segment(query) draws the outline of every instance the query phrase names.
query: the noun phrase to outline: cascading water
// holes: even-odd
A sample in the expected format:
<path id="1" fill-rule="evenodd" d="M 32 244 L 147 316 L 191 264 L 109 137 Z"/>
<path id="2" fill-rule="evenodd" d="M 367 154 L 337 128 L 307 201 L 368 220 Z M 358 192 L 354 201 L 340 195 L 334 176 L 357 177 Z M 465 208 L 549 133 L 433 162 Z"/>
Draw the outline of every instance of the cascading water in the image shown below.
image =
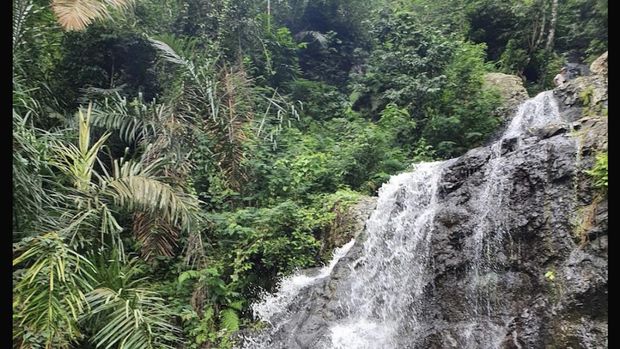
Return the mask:
<path id="1" fill-rule="evenodd" d="M 334 250 L 332 259 L 329 264 L 320 269 L 315 275 L 311 276 L 302 273 L 296 274 L 283 278 L 279 283 L 277 292 L 272 294 L 265 294 L 261 302 L 254 304 L 252 308 L 255 317 L 270 324 L 271 328 L 260 335 L 244 338 L 243 349 L 250 349 L 285 348 L 275 344 L 271 344 L 270 335 L 277 332 L 282 324 L 286 323 L 291 315 L 287 309 L 300 293 L 300 291 L 321 281 L 330 275 L 333 269 L 340 259 L 347 254 L 355 242 L 355 238 L 350 241 L 341 247 Z"/>
<path id="2" fill-rule="evenodd" d="M 267 294 L 260 303 L 254 304 L 253 311 L 255 316 L 273 325 L 277 325 L 277 317 L 284 315 L 286 309 L 302 289 L 314 284 L 330 275 L 331 272 L 336 264 L 350 249 L 355 242 L 355 238 L 341 247 L 334 250 L 332 259 L 330 264 L 320 269 L 316 275 L 310 276 L 303 274 L 296 274 L 285 278 L 280 281 L 278 292 L 271 294 Z"/>
<path id="3" fill-rule="evenodd" d="M 517 112 L 501 138 L 490 146 L 491 156 L 487 163 L 485 170 L 485 181 L 477 197 L 473 199 L 475 210 L 477 211 L 473 238 L 469 240 L 468 248 L 471 253 L 472 259 L 469 277 L 468 301 L 473 311 L 471 325 L 472 329 L 476 324 L 487 326 L 491 328 L 495 327 L 489 320 L 493 314 L 500 314 L 502 306 L 495 289 L 497 272 L 504 266 L 495 257 L 503 247 L 503 240 L 509 232 L 505 224 L 506 217 L 504 195 L 511 188 L 505 188 L 511 181 L 510 175 L 502 155 L 504 143 L 511 141 L 516 144 L 516 148 L 522 145 L 523 138 L 530 132 L 554 125 L 566 123 L 560 116 L 558 105 L 551 91 L 546 91 L 527 101 L 520 106 Z M 501 339 L 502 329 L 494 329 L 490 331 L 481 329 L 477 336 L 468 336 L 462 345 L 466 348 L 478 348 L 482 345 L 486 348 L 496 348 Z M 502 320 L 507 322 L 508 318 Z"/>
<path id="4" fill-rule="evenodd" d="M 381 188 L 376 209 L 367 222 L 366 229 L 368 237 L 364 245 L 363 257 L 358 261 L 359 266 L 351 272 L 352 280 L 350 298 L 343 305 L 349 315 L 330 328 L 332 348 L 338 349 L 391 348 L 400 347 L 397 334 L 406 331 L 413 333 L 422 325 L 421 316 L 416 310 L 423 299 L 424 287 L 429 281 L 429 265 L 431 258 L 431 248 L 430 241 L 433 219 L 436 207 L 436 193 L 444 162 L 420 163 L 413 172 L 394 176 Z"/>
<path id="5" fill-rule="evenodd" d="M 520 106 L 515 116 L 500 139 L 491 145 L 491 157 L 486 165 L 485 174 L 486 180 L 481 191 L 475 201 L 475 205 L 478 212 L 474 238 L 470 240 L 474 258 L 472 272 L 474 274 L 473 281 L 479 281 L 485 271 L 492 272 L 493 266 L 492 257 L 501 246 L 501 240 L 507 232 L 503 224 L 503 214 L 501 210 L 504 206 L 503 195 L 510 178 L 507 178 L 506 168 L 502 156 L 504 142 L 513 141 L 520 146 L 523 137 L 531 130 L 540 129 L 553 124 L 564 124 L 565 122 L 561 119 L 557 103 L 551 91 L 546 91 L 527 101 Z M 480 312 L 480 305 L 476 302 L 475 308 L 476 312 Z M 489 313 L 492 309 L 487 303 L 485 313 Z M 492 233 L 493 239 L 486 239 Z M 490 299 L 486 293 L 486 300 Z"/>
<path id="6" fill-rule="evenodd" d="M 293 339 L 285 344 L 279 331 L 297 315 L 289 310 L 291 305 L 301 301 L 299 297 L 313 294 L 301 292 L 306 288 L 330 278 L 330 274 L 339 261 L 351 248 L 353 241 L 336 251 L 334 260 L 315 277 L 296 275 L 283 280 L 278 292 L 268 296 L 254 307 L 255 315 L 272 326 L 257 336 L 245 338 L 243 349 L 256 348 L 373 349 L 380 348 L 426 348 L 423 337 L 443 326 L 451 328 L 441 340 L 445 347 L 493 349 L 498 348 L 506 332 L 505 328 L 510 319 L 495 292 L 497 274 L 502 265 L 496 256 L 502 248 L 502 241 L 510 232 L 505 223 L 504 200 L 510 174 L 502 156 L 505 143 L 512 142 L 515 148 L 522 146 L 521 138 L 528 138 L 528 132 L 543 128 L 555 123 L 563 124 L 552 91 L 542 93 L 527 101 L 521 106 L 500 140 L 491 145 L 491 155 L 483 170 L 485 178 L 471 200 L 470 209 L 474 210 L 473 231 L 467 238 L 463 249 L 470 256 L 469 267 L 465 272 L 464 297 L 460 302 L 466 305 L 467 316 L 457 321 L 447 322 L 441 320 L 441 315 L 428 311 L 428 305 L 437 302 L 433 297 L 433 261 L 436 256 L 432 244 L 436 212 L 441 207 L 440 192 L 443 172 L 458 160 L 417 164 L 411 172 L 394 176 L 380 190 L 376 208 L 366 223 L 365 233 L 357 244 L 362 244 L 360 257 L 349 263 L 346 280 L 339 280 L 337 298 L 330 300 L 335 309 L 326 321 L 327 331 L 316 333 L 317 339 L 310 344 L 301 344 Z M 285 336 L 294 337 L 297 326 L 293 327 Z"/>

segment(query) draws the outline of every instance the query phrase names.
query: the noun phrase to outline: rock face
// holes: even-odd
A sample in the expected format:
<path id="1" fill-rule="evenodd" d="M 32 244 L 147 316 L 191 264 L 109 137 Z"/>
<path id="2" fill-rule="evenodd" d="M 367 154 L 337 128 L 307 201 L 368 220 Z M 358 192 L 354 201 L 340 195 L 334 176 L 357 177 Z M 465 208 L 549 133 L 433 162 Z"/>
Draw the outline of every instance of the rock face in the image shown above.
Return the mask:
<path id="1" fill-rule="evenodd" d="M 322 255 L 333 250 L 334 248 L 342 246 L 358 235 L 364 228 L 364 223 L 376 205 L 376 197 L 364 197 L 350 207 L 342 209 L 337 205 L 334 209 L 336 213 L 335 222 L 322 238 L 322 244 L 320 254 Z"/>
<path id="2" fill-rule="evenodd" d="M 534 103 L 514 118 L 548 115 L 554 107 L 563 121 L 536 126 L 537 119 L 510 124 L 501 140 L 491 146 L 473 149 L 460 158 L 425 166 L 428 175 L 396 175 L 380 194 L 376 209 L 366 224 L 366 229 L 334 266 L 329 275 L 304 288 L 274 316 L 267 320 L 274 326 L 245 342 L 243 348 L 332 349 L 408 348 L 423 349 L 465 348 L 498 349 L 542 348 L 607 348 L 608 288 L 608 216 L 606 195 L 593 187 L 587 171 L 593 166 L 596 153 L 607 149 L 607 122 L 605 113 L 607 102 L 606 78 L 595 75 L 576 79 L 552 92 L 560 107 L 550 102 L 551 94 L 536 96 L 546 103 Z"/>
<path id="3" fill-rule="evenodd" d="M 566 66 L 569 73 L 569 78 L 572 79 L 580 76 L 584 76 L 591 75 L 590 67 L 587 65 L 579 63 L 566 63 L 565 66 Z"/>
<path id="4" fill-rule="evenodd" d="M 497 88 L 499 91 L 503 101 L 503 105 L 498 112 L 499 115 L 506 116 L 511 115 L 522 102 L 529 98 L 527 91 L 523 85 L 522 81 L 518 76 L 499 73 L 489 73 L 484 76 L 484 81 L 486 86 Z"/>
<path id="5" fill-rule="evenodd" d="M 608 52 L 606 52 L 599 57 L 591 64 L 590 69 L 594 74 L 598 74 L 607 76 L 608 72 Z"/>
<path id="6" fill-rule="evenodd" d="M 585 114 L 601 114 L 608 106 L 608 97 L 607 88 L 608 82 L 606 77 L 599 75 L 592 75 L 577 78 L 569 81 L 553 91 L 555 95 L 561 103 L 560 104 L 561 111 L 565 114 L 567 120 L 576 121 L 583 118 Z"/>

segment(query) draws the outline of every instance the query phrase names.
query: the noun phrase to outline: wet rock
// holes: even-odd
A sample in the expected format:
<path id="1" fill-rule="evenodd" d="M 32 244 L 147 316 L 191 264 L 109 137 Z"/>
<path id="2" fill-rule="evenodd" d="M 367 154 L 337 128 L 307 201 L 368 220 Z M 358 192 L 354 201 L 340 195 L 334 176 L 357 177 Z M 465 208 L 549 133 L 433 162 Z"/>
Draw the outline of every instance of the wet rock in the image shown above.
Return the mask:
<path id="1" fill-rule="evenodd" d="M 569 129 L 568 125 L 561 125 L 557 124 L 559 125 L 553 125 L 542 128 L 536 130 L 531 132 L 531 134 L 539 138 L 543 139 L 555 136 L 569 131 Z"/>
<path id="2" fill-rule="evenodd" d="M 584 116 L 581 108 L 586 107 L 592 107 L 600 104 L 602 108 L 607 107 L 608 93 L 608 84 L 606 76 L 597 75 L 579 77 L 570 80 L 566 83 L 554 89 L 554 94 L 560 103 L 560 111 L 564 114 L 570 113 L 574 114 L 570 118 L 566 117 L 564 118 L 571 121 L 575 121 L 578 117 L 575 110 L 571 110 L 574 106 L 577 110 L 582 112 L 580 116 Z"/>
<path id="3" fill-rule="evenodd" d="M 443 194 L 448 194 L 456 190 L 464 183 L 463 179 L 475 174 L 487 161 L 491 155 L 491 151 L 487 148 L 476 148 L 469 151 L 464 155 L 456 160 L 456 162 L 449 168 L 446 171 L 442 178 L 441 188 L 440 189 Z"/>
<path id="4" fill-rule="evenodd" d="M 583 76 L 590 75 L 591 73 L 590 68 L 588 65 L 577 63 L 566 63 L 565 66 L 566 66 L 569 73 L 569 78 L 575 78 L 579 76 Z"/>

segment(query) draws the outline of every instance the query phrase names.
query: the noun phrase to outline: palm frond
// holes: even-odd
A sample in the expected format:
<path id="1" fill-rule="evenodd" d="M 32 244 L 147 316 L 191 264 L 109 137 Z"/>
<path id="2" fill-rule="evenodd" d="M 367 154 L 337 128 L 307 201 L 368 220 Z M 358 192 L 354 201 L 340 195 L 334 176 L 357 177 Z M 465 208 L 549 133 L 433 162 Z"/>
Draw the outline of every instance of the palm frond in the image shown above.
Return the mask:
<path id="1" fill-rule="evenodd" d="M 65 225 L 57 219 L 62 212 L 68 201 L 65 189 L 61 180 L 53 170 L 50 160 L 53 156 L 53 152 L 48 145 L 57 141 L 63 136 L 60 132 L 52 132 L 33 127 L 32 117 L 23 117 L 14 110 L 13 115 L 13 166 L 12 170 L 13 190 L 13 236 L 14 240 L 27 236 L 33 236 L 49 231 L 58 231 Z"/>
<path id="2" fill-rule="evenodd" d="M 146 167 L 140 163 L 128 161 L 121 164 L 118 160 L 114 162 L 114 173 L 112 177 L 103 179 L 101 193 L 113 200 L 114 204 L 127 210 L 144 212 L 158 216 L 174 225 L 187 229 L 191 224 L 198 210 L 198 201 L 193 197 L 159 180 L 154 174 L 161 161 L 157 161 Z"/>
<path id="3" fill-rule="evenodd" d="M 258 127 L 255 126 L 256 132 L 256 136 L 271 141 L 274 147 L 276 146 L 275 139 L 281 133 L 285 126 L 292 127 L 291 119 L 299 122 L 300 118 L 298 109 L 294 103 L 288 100 L 287 96 L 282 95 L 274 88 L 270 98 L 267 94 L 261 97 L 267 102 L 267 106 Z M 303 109 L 303 105 L 299 100 L 299 109 Z"/>
<path id="4" fill-rule="evenodd" d="M 135 287 L 147 279 L 139 276 L 145 273 L 143 262 L 139 259 L 134 257 L 124 261 L 118 254 L 118 250 L 105 250 L 89 256 L 93 262 L 97 272 L 95 276 L 96 280 L 96 288 L 127 289 Z"/>
<path id="5" fill-rule="evenodd" d="M 311 37 L 320 44 L 321 47 L 326 47 L 328 42 L 328 38 L 322 33 L 318 31 L 306 30 L 308 31 L 302 31 L 296 34 L 295 38 L 299 40 L 303 39 L 306 37 Z"/>
<path id="6" fill-rule="evenodd" d="M 247 179 L 242 163 L 246 160 L 246 153 L 244 147 L 248 138 L 253 135 L 248 130 L 254 117 L 253 110 L 253 98 L 250 80 L 242 67 L 227 68 L 223 67 L 219 73 L 217 89 L 209 92 L 212 96 L 210 100 L 211 108 L 217 110 L 217 115 L 212 114 L 212 118 L 203 118 L 203 130 L 215 140 L 212 151 L 215 155 L 217 164 L 228 180 L 233 189 L 238 190 Z M 188 95 L 193 99 L 194 95 Z"/>
<path id="7" fill-rule="evenodd" d="M 76 30 L 78 31 L 83 30 L 96 19 L 103 18 L 108 15 L 107 7 L 103 1 L 95 0 L 52 0 L 52 8 L 57 18 L 60 25 L 66 30 Z"/>
<path id="8" fill-rule="evenodd" d="M 105 0 L 105 2 L 113 8 L 122 9 L 127 9 L 133 2 L 133 0 Z"/>
<path id="9" fill-rule="evenodd" d="M 34 238 L 27 238 L 22 241 L 23 251 L 17 250 L 17 256 L 13 261 L 13 267 L 20 271 L 18 278 L 13 290 L 14 301 L 13 305 L 14 319 L 13 327 L 14 339 L 18 342 L 22 342 L 22 336 L 27 333 L 46 333 L 46 348 L 57 347 L 61 348 L 68 347 L 70 343 L 80 337 L 80 330 L 77 324 L 79 318 L 85 310 L 85 293 L 92 290 L 94 267 L 88 260 L 70 248 L 59 234 L 54 231 Z"/>
<path id="10" fill-rule="evenodd" d="M 27 118 L 23 118 L 13 110 L 13 165 L 12 170 L 13 178 L 13 210 L 14 216 L 13 227 L 26 225 L 26 230 L 30 222 L 23 222 L 22 218 L 25 220 L 40 221 L 42 210 L 48 205 L 50 197 L 47 195 L 43 185 L 43 179 L 40 173 L 46 167 L 44 150 L 45 152 L 45 148 L 35 129 L 31 128 L 27 125 Z"/>
<path id="11" fill-rule="evenodd" d="M 99 315 L 104 320 L 100 322 L 101 326 L 92 338 L 97 347 L 108 349 L 114 347 L 128 349 L 173 348 L 178 339 L 179 330 L 172 323 L 171 316 L 163 299 L 159 297 L 157 293 L 143 288 L 113 289 L 102 287 L 94 290 L 86 295 L 86 299 L 92 310 L 91 315 Z"/>
<path id="12" fill-rule="evenodd" d="M 13 37 L 12 35 L 13 43 L 13 52 L 15 53 L 19 47 L 22 41 L 26 27 L 25 23 L 28 17 L 31 13 L 33 8 L 32 0 L 17 0 L 13 2 Z"/>
<path id="13" fill-rule="evenodd" d="M 60 25 L 66 30 L 72 31 L 75 30 L 79 31 L 84 29 L 95 20 L 108 17 L 111 9 L 126 9 L 134 0 L 52 0 L 52 9 L 56 16 Z"/>
<path id="14" fill-rule="evenodd" d="M 106 98 L 103 103 L 95 106 L 92 113 L 93 125 L 104 128 L 111 131 L 117 130 L 121 139 L 128 143 L 139 142 L 153 137 L 158 131 L 158 126 L 163 114 L 168 113 L 167 106 L 153 103 L 145 104 L 135 101 L 131 103 L 116 93 L 114 97 Z"/>
<path id="15" fill-rule="evenodd" d="M 220 57 L 202 57 L 193 55 L 196 42 L 191 39 L 181 39 L 171 36 L 162 36 L 157 39 L 153 38 L 149 39 L 154 48 L 158 50 L 165 61 L 175 64 L 185 69 L 186 76 L 191 82 L 191 84 L 186 84 L 184 94 L 193 94 L 199 97 L 203 103 L 210 103 L 213 107 L 213 99 L 211 99 L 216 90 L 216 86 L 217 82 L 215 76 L 218 70 L 216 64 Z"/>
<path id="16" fill-rule="evenodd" d="M 191 141 L 191 131 L 194 126 L 181 115 L 176 114 L 173 107 L 167 104 L 153 102 L 145 103 L 138 99 L 129 102 L 117 94 L 114 98 L 108 98 L 101 104 L 96 106 L 93 111 L 93 125 L 105 128 L 110 131 L 117 130 L 121 139 L 128 144 L 137 144 L 141 146 L 141 161 L 147 165 L 157 159 L 166 158 L 168 163 L 162 167 L 163 175 L 181 183 L 191 169 L 191 165 L 188 159 L 190 153 L 186 151 Z"/>
<path id="17" fill-rule="evenodd" d="M 99 138 L 94 144 L 90 145 L 90 118 L 92 111 L 92 105 L 89 106 L 85 115 L 80 108 L 77 118 L 78 118 L 79 130 L 78 147 L 73 144 L 59 141 L 52 143 L 56 153 L 56 159 L 51 162 L 68 176 L 79 190 L 88 191 L 92 184 L 91 180 L 93 173 L 93 168 L 99 152 L 110 135 L 110 133 L 106 133 Z"/>
<path id="18" fill-rule="evenodd" d="M 179 55 L 169 44 L 163 41 L 157 40 L 153 38 L 148 38 L 152 46 L 159 51 L 164 59 L 172 63 L 190 67 L 192 63 Z"/>
<path id="19" fill-rule="evenodd" d="M 127 86 L 126 82 L 117 86 L 109 88 L 102 88 L 90 86 L 79 89 L 81 96 L 77 100 L 78 103 L 83 104 L 88 104 L 89 102 L 98 100 L 102 98 L 108 98 L 118 96 Z"/>
<path id="20" fill-rule="evenodd" d="M 36 88 L 27 88 L 23 77 L 19 75 L 14 74 L 13 79 L 13 92 L 12 96 L 13 108 L 13 115 L 17 114 L 27 118 L 32 115 L 36 117 L 41 109 L 42 108 L 38 100 L 32 97 L 32 93 L 36 91 Z"/>
<path id="21" fill-rule="evenodd" d="M 166 221 L 158 217 L 140 212 L 133 214 L 133 225 L 132 230 L 137 241 L 139 242 L 143 258 L 148 261 L 157 256 L 165 256 L 170 257 L 174 256 L 174 249 L 177 245 L 176 241 L 179 239 L 179 231 L 173 226 Z"/>

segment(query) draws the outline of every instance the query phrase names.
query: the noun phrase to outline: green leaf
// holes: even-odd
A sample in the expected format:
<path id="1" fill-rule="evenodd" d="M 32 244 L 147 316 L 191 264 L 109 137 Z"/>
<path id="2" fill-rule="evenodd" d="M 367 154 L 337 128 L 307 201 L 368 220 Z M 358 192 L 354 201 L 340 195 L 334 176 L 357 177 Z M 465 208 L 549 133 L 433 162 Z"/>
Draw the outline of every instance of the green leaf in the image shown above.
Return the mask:
<path id="1" fill-rule="evenodd" d="M 235 301 L 229 304 L 229 307 L 235 310 L 240 311 L 242 310 L 244 301 L 242 300 L 237 300 L 239 301 Z"/>
<path id="2" fill-rule="evenodd" d="M 191 271 L 186 271 L 181 273 L 178 278 L 178 281 L 179 285 L 183 284 L 183 282 L 189 279 L 195 278 L 199 278 L 200 277 L 200 273 L 198 271 L 190 270 Z"/>
<path id="3" fill-rule="evenodd" d="M 220 312 L 220 316 L 221 326 L 227 330 L 233 332 L 231 331 L 236 331 L 239 329 L 239 325 L 240 321 L 237 313 L 234 309 L 230 308 L 226 308 Z"/>
<path id="4" fill-rule="evenodd" d="M 552 271 L 547 271 L 544 276 L 551 281 L 553 281 L 555 278 L 555 273 Z"/>

